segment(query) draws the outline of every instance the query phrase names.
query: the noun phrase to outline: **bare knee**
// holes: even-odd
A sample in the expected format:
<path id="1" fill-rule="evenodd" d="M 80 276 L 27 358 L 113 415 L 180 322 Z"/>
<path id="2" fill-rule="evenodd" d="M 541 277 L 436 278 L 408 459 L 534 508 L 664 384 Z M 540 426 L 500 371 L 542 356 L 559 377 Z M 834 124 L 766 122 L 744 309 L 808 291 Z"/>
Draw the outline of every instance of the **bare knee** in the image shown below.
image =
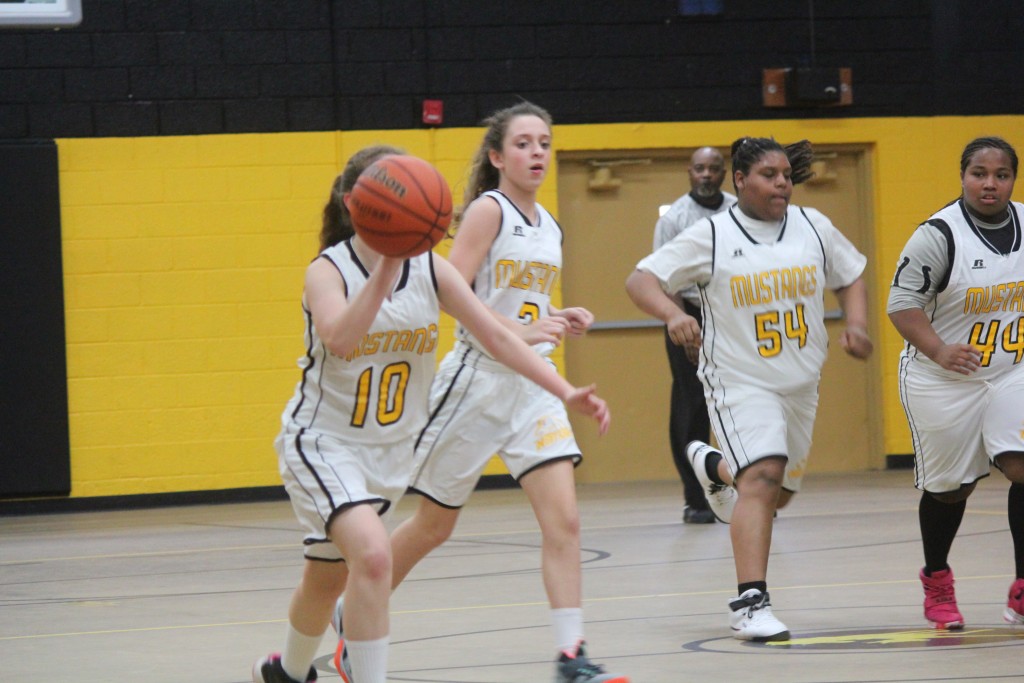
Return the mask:
<path id="1" fill-rule="evenodd" d="M 1020 484 L 1024 483 L 1024 453 L 1018 452 L 1005 452 L 995 457 L 994 460 L 997 466 L 1010 481 L 1014 483 Z"/>
<path id="2" fill-rule="evenodd" d="M 569 510 L 563 509 L 556 515 L 549 515 L 542 523 L 542 532 L 546 539 L 558 543 L 575 543 L 580 536 L 580 518 L 578 513 L 575 509 Z"/>
<path id="3" fill-rule="evenodd" d="M 375 546 L 365 549 L 356 556 L 347 559 L 351 572 L 360 574 L 365 579 L 375 582 L 390 582 L 392 565 L 392 559 L 389 545 Z"/>
<path id="4" fill-rule="evenodd" d="M 737 480 L 737 489 L 744 495 L 771 498 L 774 503 L 780 493 L 785 470 L 786 459 L 781 456 L 774 456 L 760 460 L 741 471 Z"/>

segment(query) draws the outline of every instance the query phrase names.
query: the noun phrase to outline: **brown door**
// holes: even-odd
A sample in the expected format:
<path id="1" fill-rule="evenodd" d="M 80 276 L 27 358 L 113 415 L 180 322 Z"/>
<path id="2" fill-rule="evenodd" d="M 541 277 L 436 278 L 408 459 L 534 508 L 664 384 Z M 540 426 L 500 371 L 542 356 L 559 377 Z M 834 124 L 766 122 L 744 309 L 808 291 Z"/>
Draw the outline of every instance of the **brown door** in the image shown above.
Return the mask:
<path id="1" fill-rule="evenodd" d="M 637 262 L 651 251 L 653 232 L 659 206 L 669 204 L 689 189 L 686 172 L 690 149 L 559 153 L 558 161 L 558 218 L 565 231 L 563 304 L 588 307 L 597 317 L 595 328 L 586 338 L 568 341 L 565 350 L 567 373 L 573 383 L 594 382 L 611 406 L 613 417 L 610 434 L 599 438 L 591 425 L 574 417 L 574 427 L 586 460 L 578 471 L 579 481 L 620 481 L 676 478 L 668 442 L 670 376 L 664 350 L 663 327 L 635 308 L 624 291 L 624 281 Z M 829 322 L 833 348 L 825 366 L 810 470 L 817 473 L 883 467 L 874 397 L 875 362 L 861 363 L 844 356 L 836 341 L 842 322 Z M 818 152 L 822 165 L 819 182 L 798 187 L 793 202 L 822 210 L 865 254 L 870 254 L 870 188 L 865 150 L 852 148 L 822 148 Z M 825 309 L 839 310 L 829 292 Z"/>

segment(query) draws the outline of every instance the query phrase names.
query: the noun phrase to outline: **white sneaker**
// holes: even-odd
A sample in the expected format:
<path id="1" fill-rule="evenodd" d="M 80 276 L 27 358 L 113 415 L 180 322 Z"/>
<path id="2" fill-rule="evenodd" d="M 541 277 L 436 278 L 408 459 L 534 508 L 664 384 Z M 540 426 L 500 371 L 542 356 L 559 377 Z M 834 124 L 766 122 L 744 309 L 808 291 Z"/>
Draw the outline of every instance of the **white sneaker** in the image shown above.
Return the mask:
<path id="1" fill-rule="evenodd" d="M 735 638 L 757 642 L 780 641 L 786 641 L 790 639 L 790 634 L 786 626 L 775 617 L 772 612 L 769 594 L 755 589 L 749 589 L 737 598 L 729 602 L 730 613 L 730 624 Z"/>
<path id="2" fill-rule="evenodd" d="M 686 447 L 686 455 L 698 479 L 704 488 L 709 507 L 720 522 L 728 524 L 731 519 L 738 495 L 735 488 L 728 485 L 715 483 L 708 477 L 705 462 L 708 455 L 716 452 L 720 457 L 722 452 L 703 442 L 695 440 L 690 442 Z"/>

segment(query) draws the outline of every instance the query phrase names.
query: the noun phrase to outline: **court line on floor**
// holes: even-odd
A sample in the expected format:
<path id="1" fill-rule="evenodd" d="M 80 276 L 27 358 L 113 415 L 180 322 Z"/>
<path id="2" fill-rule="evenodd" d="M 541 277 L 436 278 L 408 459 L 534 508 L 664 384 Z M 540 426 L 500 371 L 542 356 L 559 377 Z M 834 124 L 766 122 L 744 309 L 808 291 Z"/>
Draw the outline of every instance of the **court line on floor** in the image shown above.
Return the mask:
<path id="1" fill-rule="evenodd" d="M 120 633 L 137 633 L 200 629 L 227 628 L 284 623 L 286 619 L 277 619 L 211 623 L 96 630 L 10 636 L 0 636 L 0 642 L 82 636 L 105 635 Z M 549 603 L 545 600 L 503 603 L 395 610 L 391 612 L 392 616 L 463 612 L 531 607 L 546 607 Z M 671 598 L 695 597 L 733 594 L 732 590 L 707 590 L 586 598 L 582 601 L 586 604 L 591 604 L 630 601 L 660 600 Z M 773 586 L 772 591 L 819 589 L 843 589 L 847 588 L 907 584 L 919 584 L 919 578 L 881 581 L 797 585 L 793 586 Z M 957 576 L 957 582 L 1004 579 L 1005 574 L 977 576 Z"/>

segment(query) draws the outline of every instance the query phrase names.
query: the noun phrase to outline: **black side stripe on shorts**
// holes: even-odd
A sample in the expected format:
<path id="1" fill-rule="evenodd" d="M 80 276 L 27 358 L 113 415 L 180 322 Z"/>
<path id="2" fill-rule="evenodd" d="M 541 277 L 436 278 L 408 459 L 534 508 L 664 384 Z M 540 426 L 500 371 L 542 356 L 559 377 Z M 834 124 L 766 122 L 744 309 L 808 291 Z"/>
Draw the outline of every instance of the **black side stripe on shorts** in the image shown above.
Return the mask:
<path id="1" fill-rule="evenodd" d="M 458 380 L 459 376 L 466 367 L 464 363 L 466 357 L 471 350 L 467 347 L 460 362 L 460 366 L 446 390 L 444 395 L 439 403 L 431 413 L 426 424 L 420 433 L 414 445 L 414 451 L 418 448 L 423 437 L 427 429 L 433 422 L 437 415 L 448 400 L 452 391 Z"/>
<path id="2" fill-rule="evenodd" d="M 295 437 L 295 446 L 296 450 L 307 470 L 315 480 L 321 491 L 328 497 L 332 511 L 336 506 L 335 502 L 332 497 L 329 490 L 326 486 L 308 457 L 302 443 L 302 439 L 307 430 L 303 426 L 297 433 Z M 301 486 L 302 477 L 296 477 Z M 309 494 L 315 503 L 317 497 Z"/>
<path id="3" fill-rule="evenodd" d="M 905 410 L 912 439 L 912 443 L 915 455 L 915 487 L 920 488 L 923 484 L 924 479 L 923 464 L 923 460 L 920 456 L 921 450 L 921 443 L 919 433 L 913 418 L 908 402 L 906 387 L 906 380 L 908 367 L 912 359 L 908 358 L 901 358 L 898 375 L 898 383 L 900 398 Z"/>

